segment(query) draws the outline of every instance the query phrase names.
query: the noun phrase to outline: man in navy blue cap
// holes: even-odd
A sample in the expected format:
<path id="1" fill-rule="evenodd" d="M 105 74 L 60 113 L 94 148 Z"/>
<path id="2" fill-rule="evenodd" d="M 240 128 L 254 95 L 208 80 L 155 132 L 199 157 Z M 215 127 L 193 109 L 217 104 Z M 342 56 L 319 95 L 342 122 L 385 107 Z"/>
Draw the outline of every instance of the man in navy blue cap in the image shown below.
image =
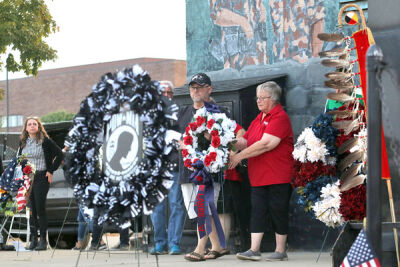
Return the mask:
<path id="1" fill-rule="evenodd" d="M 194 105 L 185 106 L 181 107 L 178 114 L 179 133 L 185 133 L 186 128 L 193 117 L 197 110 L 205 106 L 205 102 L 215 102 L 211 99 L 210 95 L 212 91 L 211 79 L 206 73 L 200 73 L 193 75 L 189 83 L 190 95 Z M 183 164 L 183 158 L 180 152 L 179 169 L 179 182 L 181 185 L 183 198 L 189 218 L 192 219 L 198 217 L 194 209 L 194 203 L 197 193 L 198 187 L 191 183 L 189 179 L 192 172 L 187 169 Z M 212 246 L 211 250 L 214 254 L 210 256 L 205 254 L 205 246 L 208 240 L 208 236 L 199 239 L 196 247 L 194 251 L 185 255 L 185 259 L 189 261 L 203 261 L 210 258 L 211 259 L 225 255 L 230 252 L 221 247 L 215 228 L 213 230 L 210 234 L 210 238 Z M 220 183 L 216 182 L 214 184 L 214 201 L 216 207 L 220 189 Z M 225 109 L 221 109 L 222 112 L 227 112 Z"/>
<path id="2" fill-rule="evenodd" d="M 192 86 L 193 84 L 197 84 L 201 86 L 211 86 L 211 80 L 207 74 L 203 73 L 199 73 L 193 76 L 192 76 L 191 80 L 189 84 L 189 86 Z"/>

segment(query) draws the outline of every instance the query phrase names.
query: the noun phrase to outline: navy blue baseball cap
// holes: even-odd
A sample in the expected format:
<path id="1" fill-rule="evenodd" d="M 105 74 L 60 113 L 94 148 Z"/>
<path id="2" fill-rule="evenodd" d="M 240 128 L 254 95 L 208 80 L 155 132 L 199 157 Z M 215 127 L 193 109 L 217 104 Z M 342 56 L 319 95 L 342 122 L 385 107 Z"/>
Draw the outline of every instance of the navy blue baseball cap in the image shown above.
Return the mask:
<path id="1" fill-rule="evenodd" d="M 207 75 L 204 73 L 199 73 L 193 76 L 192 77 L 190 83 L 189 81 L 189 86 L 195 83 L 199 84 L 200 86 L 211 85 L 211 80 L 208 75 Z"/>

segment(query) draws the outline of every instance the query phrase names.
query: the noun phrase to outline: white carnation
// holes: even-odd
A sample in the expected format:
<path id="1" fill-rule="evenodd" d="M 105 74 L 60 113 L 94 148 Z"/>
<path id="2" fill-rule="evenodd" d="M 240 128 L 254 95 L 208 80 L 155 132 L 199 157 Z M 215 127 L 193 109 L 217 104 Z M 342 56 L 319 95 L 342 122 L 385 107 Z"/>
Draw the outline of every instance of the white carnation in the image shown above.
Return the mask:
<path id="1" fill-rule="evenodd" d="M 344 220 L 339 211 L 340 203 L 340 197 L 339 180 L 333 184 L 329 184 L 321 189 L 321 200 L 315 203 L 312 208 L 317 218 L 328 226 L 333 227 L 339 226 L 343 224 Z"/>
<path id="2" fill-rule="evenodd" d="M 328 152 L 324 143 L 320 143 L 316 146 L 311 148 L 310 149 L 307 153 L 307 157 L 309 161 L 314 162 L 321 160 L 322 161 L 325 163 L 325 156 Z"/>
<path id="3" fill-rule="evenodd" d="M 307 148 L 312 149 L 315 147 L 321 146 L 322 145 L 322 141 L 314 135 L 314 134 L 311 130 L 311 134 L 306 136 L 305 141 L 305 145 L 306 143 Z"/>
<path id="4" fill-rule="evenodd" d="M 299 146 L 294 148 L 293 155 L 294 159 L 295 159 L 303 163 L 307 162 L 306 161 L 306 157 L 307 149 L 305 145 L 301 146 Z"/>
<path id="5" fill-rule="evenodd" d="M 208 113 L 206 109 L 205 108 L 205 107 L 198 109 L 195 114 L 194 117 L 195 118 L 197 118 L 199 116 L 203 117 L 207 117 Z"/>
<path id="6" fill-rule="evenodd" d="M 304 141 L 307 135 L 310 135 L 310 130 L 312 133 L 312 129 L 310 127 L 306 127 L 308 128 L 305 128 L 298 138 L 297 141 L 298 142 Z"/>

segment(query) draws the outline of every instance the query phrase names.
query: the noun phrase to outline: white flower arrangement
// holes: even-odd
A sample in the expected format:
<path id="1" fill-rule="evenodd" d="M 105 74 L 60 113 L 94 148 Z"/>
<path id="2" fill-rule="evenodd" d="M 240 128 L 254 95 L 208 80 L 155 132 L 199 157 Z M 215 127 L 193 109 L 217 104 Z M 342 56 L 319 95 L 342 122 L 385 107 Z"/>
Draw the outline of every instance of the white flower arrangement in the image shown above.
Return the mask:
<path id="1" fill-rule="evenodd" d="M 195 169 L 190 165 L 200 159 L 203 163 L 207 171 L 211 173 L 216 173 L 225 167 L 228 160 L 229 152 L 228 144 L 235 140 L 235 136 L 236 122 L 230 119 L 223 113 L 210 113 L 203 107 L 196 112 L 191 123 L 189 124 L 183 137 L 185 147 L 182 151 L 184 165 L 191 170 Z M 206 131 L 211 137 L 211 144 L 207 150 L 200 151 L 198 147 L 198 136 Z"/>
<path id="2" fill-rule="evenodd" d="M 317 219 L 324 223 L 330 227 L 336 227 L 341 225 L 345 222 L 339 211 L 340 203 L 341 199 L 340 196 L 339 181 L 336 182 L 327 185 L 321 189 L 321 200 L 315 203 L 312 207 L 313 210 Z"/>
<path id="3" fill-rule="evenodd" d="M 327 164 L 326 156 L 328 155 L 328 151 L 324 142 L 320 139 L 316 137 L 314 133 L 310 127 L 304 129 L 300 136 L 298 138 L 294 148 L 293 154 L 293 158 L 303 163 L 308 161 L 313 162 L 321 161 Z"/>

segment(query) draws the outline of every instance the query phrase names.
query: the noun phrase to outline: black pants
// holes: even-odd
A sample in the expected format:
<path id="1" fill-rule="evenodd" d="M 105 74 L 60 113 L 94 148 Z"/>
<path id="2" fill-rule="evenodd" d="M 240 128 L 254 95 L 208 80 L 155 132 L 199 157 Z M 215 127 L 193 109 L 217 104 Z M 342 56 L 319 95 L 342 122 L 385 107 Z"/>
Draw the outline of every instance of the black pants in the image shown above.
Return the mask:
<path id="1" fill-rule="evenodd" d="M 48 224 L 46 212 L 46 204 L 47 194 L 49 190 L 49 184 L 48 180 L 46 176 L 46 171 L 36 171 L 30 197 L 30 204 L 32 211 L 32 215 L 30 220 L 31 224 L 31 232 L 33 237 L 37 237 L 37 231 L 39 228 L 41 238 L 46 238 L 47 228 Z"/>
<path id="2" fill-rule="evenodd" d="M 267 215 L 272 220 L 272 231 L 281 235 L 285 235 L 288 233 L 289 217 L 289 205 L 292 189 L 291 185 L 287 183 L 288 184 L 275 184 L 266 186 L 252 187 L 251 196 L 251 224 L 250 228 L 252 233 L 264 233 L 267 229 Z"/>
<path id="3" fill-rule="evenodd" d="M 100 244 L 103 232 L 104 232 L 103 227 L 97 224 L 98 223 L 93 223 L 92 238 L 91 244 L 92 246 L 96 246 Z"/>
<path id="4" fill-rule="evenodd" d="M 124 228 L 126 229 L 121 229 L 119 230 L 120 236 L 120 244 L 123 245 L 129 245 L 129 228 Z"/>

